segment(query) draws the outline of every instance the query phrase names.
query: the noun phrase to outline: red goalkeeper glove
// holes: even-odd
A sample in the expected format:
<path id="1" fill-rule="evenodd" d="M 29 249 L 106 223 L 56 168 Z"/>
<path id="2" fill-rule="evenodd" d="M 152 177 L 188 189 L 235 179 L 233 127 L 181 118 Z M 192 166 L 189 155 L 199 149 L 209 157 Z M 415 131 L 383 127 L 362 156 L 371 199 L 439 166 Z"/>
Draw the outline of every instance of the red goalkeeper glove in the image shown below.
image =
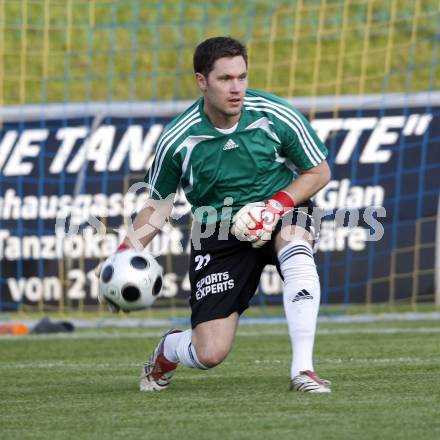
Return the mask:
<path id="1" fill-rule="evenodd" d="M 237 238 L 243 241 L 251 241 L 253 247 L 261 247 L 271 239 L 272 233 L 281 217 L 287 212 L 295 208 L 295 203 L 290 194 L 285 191 L 280 191 L 265 202 L 250 203 L 241 208 L 235 216 L 231 231 Z"/>

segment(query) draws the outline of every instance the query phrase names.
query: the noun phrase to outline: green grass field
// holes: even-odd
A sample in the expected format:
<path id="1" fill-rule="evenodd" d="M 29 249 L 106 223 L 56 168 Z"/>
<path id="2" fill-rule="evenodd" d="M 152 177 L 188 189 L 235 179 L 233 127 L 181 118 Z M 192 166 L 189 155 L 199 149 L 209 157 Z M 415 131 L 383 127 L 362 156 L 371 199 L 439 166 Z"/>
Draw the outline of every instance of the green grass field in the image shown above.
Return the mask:
<path id="1" fill-rule="evenodd" d="M 358 324 L 320 324 L 316 348 L 316 368 L 322 376 L 333 381 L 333 393 L 329 395 L 307 395 L 288 392 L 290 349 L 286 328 L 282 325 L 241 326 L 233 352 L 221 366 L 206 372 L 179 367 L 174 381 L 169 389 L 160 393 L 139 393 L 137 379 L 141 363 L 156 343 L 163 329 L 104 329 L 82 330 L 69 335 L 14 337 L 0 337 L 0 386 L 2 391 L 0 421 L 0 438 L 8 439 L 281 439 L 440 439 L 439 405 L 440 401 L 440 321 L 393 321 Z"/>

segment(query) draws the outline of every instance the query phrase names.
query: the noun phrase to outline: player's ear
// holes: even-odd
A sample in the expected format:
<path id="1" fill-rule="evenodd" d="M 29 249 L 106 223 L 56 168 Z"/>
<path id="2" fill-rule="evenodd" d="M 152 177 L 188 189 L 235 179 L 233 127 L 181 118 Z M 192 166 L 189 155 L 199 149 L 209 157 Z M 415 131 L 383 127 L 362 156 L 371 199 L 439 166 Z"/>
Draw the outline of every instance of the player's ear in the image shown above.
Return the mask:
<path id="1" fill-rule="evenodd" d="M 202 92 L 205 92 L 207 88 L 207 81 L 204 75 L 198 72 L 196 72 L 195 75 L 198 86 Z"/>

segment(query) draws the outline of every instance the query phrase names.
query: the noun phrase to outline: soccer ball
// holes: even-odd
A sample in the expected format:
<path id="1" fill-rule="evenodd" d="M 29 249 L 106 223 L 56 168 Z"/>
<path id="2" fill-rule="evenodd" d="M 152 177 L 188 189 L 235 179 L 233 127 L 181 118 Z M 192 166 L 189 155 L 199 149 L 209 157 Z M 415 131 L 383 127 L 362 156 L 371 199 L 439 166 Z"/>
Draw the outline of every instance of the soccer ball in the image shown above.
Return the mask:
<path id="1" fill-rule="evenodd" d="M 163 282 L 162 268 L 151 254 L 144 252 L 140 252 L 133 249 L 129 249 L 115 253 L 107 258 L 102 266 L 99 276 L 99 295 L 111 304 L 126 312 L 144 309 L 150 307 L 158 296 L 161 290 Z"/>

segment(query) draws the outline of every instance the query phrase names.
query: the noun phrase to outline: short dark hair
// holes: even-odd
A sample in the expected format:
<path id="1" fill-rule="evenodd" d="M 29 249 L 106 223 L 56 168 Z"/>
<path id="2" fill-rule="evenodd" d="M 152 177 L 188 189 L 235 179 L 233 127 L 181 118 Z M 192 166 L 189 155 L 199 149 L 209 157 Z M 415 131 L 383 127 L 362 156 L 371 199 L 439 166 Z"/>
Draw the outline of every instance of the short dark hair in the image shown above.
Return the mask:
<path id="1" fill-rule="evenodd" d="M 193 64 L 195 73 L 200 73 L 207 77 L 213 68 L 215 62 L 218 58 L 241 56 L 243 57 L 247 67 L 247 48 L 239 41 L 230 37 L 214 37 L 206 40 L 201 43 L 196 47 L 193 58 Z"/>

